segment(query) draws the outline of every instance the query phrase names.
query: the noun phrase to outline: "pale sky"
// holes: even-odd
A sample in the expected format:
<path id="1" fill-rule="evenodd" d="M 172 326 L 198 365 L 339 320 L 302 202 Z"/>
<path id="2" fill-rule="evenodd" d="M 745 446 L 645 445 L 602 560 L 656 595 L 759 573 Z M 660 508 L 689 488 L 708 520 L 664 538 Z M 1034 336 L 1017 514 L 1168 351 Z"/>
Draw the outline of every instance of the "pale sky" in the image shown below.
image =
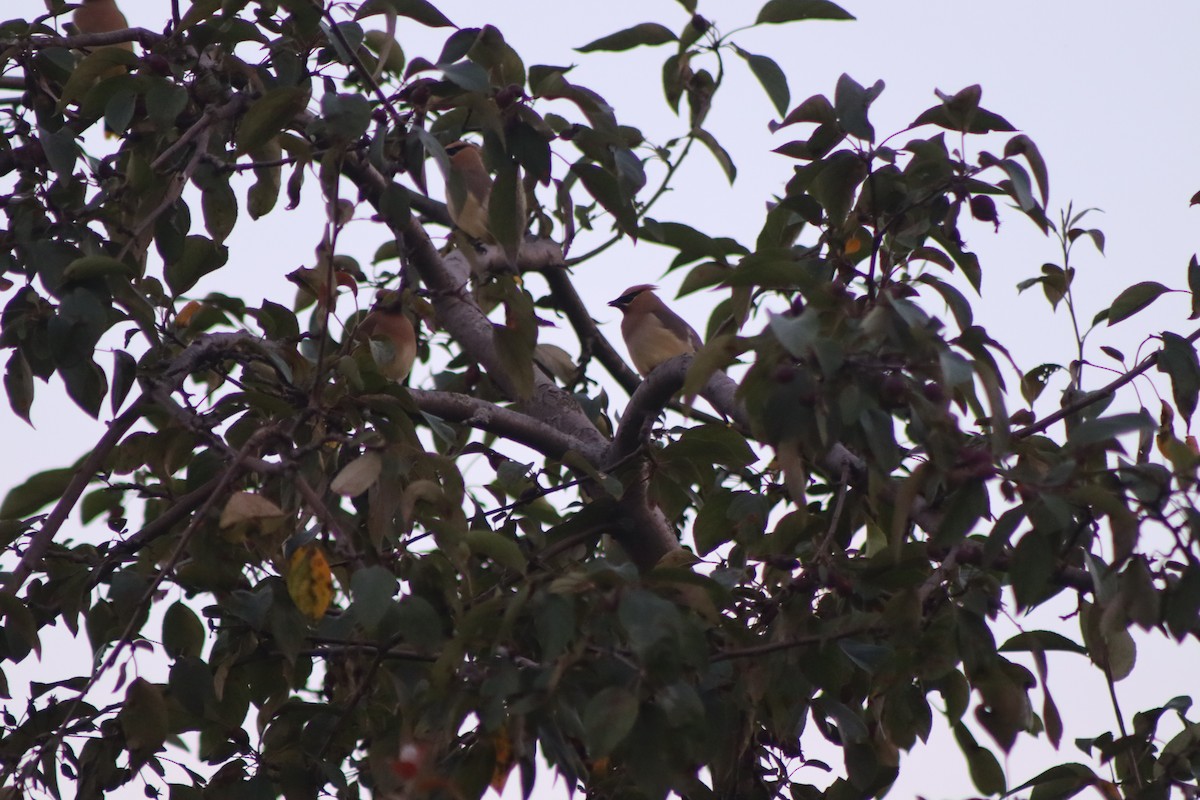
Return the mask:
<path id="1" fill-rule="evenodd" d="M 1107 256 L 1078 247 L 1076 297 L 1085 324 L 1126 286 L 1145 279 L 1186 290 L 1186 262 L 1197 249 L 1197 214 L 1187 203 L 1200 188 L 1200 151 L 1191 140 L 1200 126 L 1200 77 L 1194 63 L 1195 35 L 1200 29 L 1200 3 L 974 0 L 851 0 L 842 4 L 858 22 L 789 24 L 744 32 L 735 41 L 746 50 L 774 58 L 787 73 L 793 105 L 814 93 L 831 94 L 843 71 L 865 86 L 881 78 L 888 86 L 871 111 L 880 138 L 901 129 L 936 102 L 934 88 L 951 93 L 973 83 L 983 84 L 983 106 L 1002 115 L 1037 143 L 1050 168 L 1050 217 L 1069 202 L 1104 210 L 1088 220 L 1107 235 Z M 528 64 L 578 64 L 570 79 L 599 92 L 614 106 L 621 122 L 641 127 L 650 141 L 660 142 L 682 133 L 687 125 L 665 109 L 659 75 L 666 48 L 644 48 L 624 54 L 579 54 L 570 49 L 638 22 L 656 21 L 678 30 L 688 17 L 673 0 L 535 3 L 445 0 L 436 5 L 460 27 L 496 23 Z M 772 135 L 766 125 L 777 113 L 739 58 L 726 59 L 729 85 L 718 96 L 707 125 L 735 159 L 740 177 L 731 189 L 707 152 L 694 152 L 674 192 L 655 207 L 655 218 L 683 221 L 710 234 L 732 236 L 752 247 L 765 204 L 790 177 L 792 161 L 769 151 L 803 133 L 790 127 Z M 1069 362 L 1075 348 L 1064 310 L 1053 316 L 1038 289 L 1017 296 L 1016 282 L 1037 275 L 1044 261 L 1060 263 L 1057 247 L 1014 211 L 1002 209 L 1000 234 L 981 224 L 963 230 L 982 260 L 986 303 L 976 307 L 976 317 L 1026 370 L 1044 361 Z M 217 288 L 288 303 L 294 294 L 282 275 L 311 260 L 321 209 L 303 208 L 293 213 L 278 211 L 258 223 L 241 223 L 230 241 L 231 265 L 197 288 L 197 296 Z M 1012 788 L 1054 762 L 1092 762 L 1072 744 L 1074 738 L 1116 729 L 1101 676 L 1077 655 L 1050 655 L 1050 684 L 1067 726 L 1059 754 L 1043 740 L 1022 736 L 1004 766 Z M 99 437 L 100 425 L 63 399 L 59 383 L 39 385 L 32 429 L 0 408 L 0 425 L 11 457 L 0 467 L 0 492 L 37 470 L 70 464 Z M 615 341 L 618 314 L 604 305 L 624 286 L 648 281 L 675 287 L 685 271 L 662 277 L 673 252 L 644 243 L 619 249 L 577 270 L 578 283 L 594 314 Z M 1133 675 L 1117 687 L 1126 715 L 1182 694 L 1200 695 L 1200 683 L 1192 676 L 1198 650 L 1193 642 L 1183 650 L 1155 636 L 1138 638 L 1142 656 Z M 974 795 L 962 756 L 937 717 L 930 743 L 905 756 L 892 797 L 952 798 Z M 1166 295 L 1150 311 L 1094 335 L 1088 352 L 1102 362 L 1097 345 L 1110 344 L 1131 355 L 1156 331 L 1190 332 L 1188 296 Z M 700 0 L 699 12 L 725 31 L 751 22 L 759 4 L 738 0 Z M 399 37 L 408 56 L 436 57 L 447 31 L 432 31 L 402 19 Z M 125 0 L 122 5 L 132 23 L 160 30 L 170 5 L 164 0 Z M 1018 623 L 1028 629 L 1055 625 L 1078 640 L 1078 624 L 1057 619 L 1072 609 L 1059 602 Z M 716 297 L 702 292 L 674 305 L 701 331 Z M 350 249 L 366 265 L 381 236 L 365 223 L 352 230 L 363 238 Z M 31 16 L 44 10 L 40 0 L 4 0 L 4 16 Z M 803 740 L 806 750 L 834 760 L 811 725 Z M 566 796 L 546 775 L 539 782 L 538 797 Z M 967 140 L 972 159 L 981 146 L 998 152 L 1002 137 L 981 144 Z M 1093 389 L 1112 377 L 1092 369 L 1085 382 Z M 816 771 L 804 770 L 797 780 L 823 782 Z M 1158 405 L 1143 383 L 1143 395 L 1156 413 Z"/>

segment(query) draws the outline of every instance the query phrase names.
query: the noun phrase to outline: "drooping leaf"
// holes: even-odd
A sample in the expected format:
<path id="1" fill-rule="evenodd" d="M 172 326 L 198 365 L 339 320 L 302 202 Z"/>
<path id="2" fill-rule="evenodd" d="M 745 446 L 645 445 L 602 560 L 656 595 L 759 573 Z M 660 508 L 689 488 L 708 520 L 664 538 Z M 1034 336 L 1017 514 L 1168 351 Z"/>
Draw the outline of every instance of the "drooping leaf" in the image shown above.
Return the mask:
<path id="1" fill-rule="evenodd" d="M 855 20 L 854 16 L 839 6 L 827 0 L 769 0 L 760 10 L 755 24 L 773 24 L 812 19 L 837 20 Z"/>
<path id="2" fill-rule="evenodd" d="M 775 61 L 765 56 L 750 53 L 740 48 L 736 48 L 737 54 L 746 61 L 778 112 L 781 116 L 787 114 L 790 101 L 790 94 L 785 73 Z"/>
<path id="3" fill-rule="evenodd" d="M 1163 294 L 1170 291 L 1167 287 L 1155 281 L 1144 281 L 1129 287 L 1120 293 L 1110 306 L 1108 312 L 1108 326 L 1113 325 L 1136 314 L 1151 304 Z"/>
<path id="4" fill-rule="evenodd" d="M 407 17 L 429 27 L 455 27 L 453 23 L 435 6 L 427 0 L 367 0 L 359 8 L 355 15 L 355 20 L 386 12 L 389 8 L 399 15 Z"/>
<path id="5" fill-rule="evenodd" d="M 647 22 L 633 26 L 597 39 L 581 47 L 576 48 L 577 52 L 609 51 L 614 52 L 624 51 L 640 46 L 654 46 L 676 41 L 678 37 L 668 28 L 660 24 Z"/>

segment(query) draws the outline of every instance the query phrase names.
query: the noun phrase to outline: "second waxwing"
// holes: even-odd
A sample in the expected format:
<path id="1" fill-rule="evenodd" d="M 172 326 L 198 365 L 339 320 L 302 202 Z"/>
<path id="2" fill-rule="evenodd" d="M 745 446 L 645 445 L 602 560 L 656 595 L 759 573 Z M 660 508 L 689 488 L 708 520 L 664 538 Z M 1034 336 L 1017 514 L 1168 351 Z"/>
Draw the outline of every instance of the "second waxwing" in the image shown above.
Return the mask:
<path id="1" fill-rule="evenodd" d="M 490 205 L 495 184 L 485 165 L 481 148 L 472 142 L 456 141 L 445 147 L 449 160 L 449 169 L 446 175 L 446 200 L 448 212 L 455 226 L 470 238 L 488 245 L 502 244 L 511 266 L 515 267 L 526 215 L 526 203 L 524 190 L 518 178 L 514 188 L 515 215 L 519 234 L 515 241 L 503 242 L 504 238 L 491 230 Z"/>
<path id="2" fill-rule="evenodd" d="M 452 220 L 457 227 L 473 239 L 488 243 L 495 243 L 488 226 L 488 207 L 492 186 L 492 179 L 485 168 L 480 147 L 472 143 L 457 140 L 445 148 L 450 162 L 450 169 L 446 177 L 446 195 L 447 209 Z"/>
<path id="3" fill-rule="evenodd" d="M 369 342 L 372 356 L 378 366 L 380 374 L 393 381 L 403 382 L 410 373 L 417 354 L 417 344 L 415 328 L 403 311 L 403 298 L 399 292 L 385 292 L 379 298 L 372 309 L 358 325 L 356 336 Z"/>
<path id="4" fill-rule="evenodd" d="M 79 32 L 84 34 L 105 33 L 117 30 L 127 29 L 129 25 L 125 16 L 121 11 L 114 0 L 83 0 L 82 4 L 74 12 L 73 21 Z M 132 42 L 123 42 L 116 46 L 126 49 L 132 50 Z"/>
<path id="5" fill-rule="evenodd" d="M 645 377 L 658 365 L 676 356 L 697 351 L 703 345 L 700 337 L 688 323 L 666 306 L 654 292 L 656 286 L 644 284 L 631 287 L 607 305 L 620 309 L 623 315 L 621 330 L 630 357 L 639 373 Z"/>

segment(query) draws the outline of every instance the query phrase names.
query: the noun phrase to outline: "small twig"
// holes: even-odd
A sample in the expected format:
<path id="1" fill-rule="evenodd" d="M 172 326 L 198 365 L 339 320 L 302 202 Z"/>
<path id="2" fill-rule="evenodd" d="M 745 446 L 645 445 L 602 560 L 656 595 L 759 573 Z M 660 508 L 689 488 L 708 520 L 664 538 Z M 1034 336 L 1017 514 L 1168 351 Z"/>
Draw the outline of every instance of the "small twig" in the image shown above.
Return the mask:
<path id="1" fill-rule="evenodd" d="M 121 415 L 110 422 L 108 429 L 75 473 L 63 494 L 40 528 L 33 536 L 20 561 L 4 582 L 3 590 L 15 597 L 37 563 L 42 559 L 82 493 L 113 449 L 124 435 L 143 414 L 144 396 L 136 401 Z"/>
<path id="2" fill-rule="evenodd" d="M 197 511 L 188 527 L 184 531 L 171 554 L 142 594 L 134 609 L 140 608 L 150 602 L 167 574 L 171 572 L 182 556 L 192 536 L 205 520 L 207 513 L 241 472 L 242 466 L 241 457 L 247 455 L 252 447 L 256 446 L 264 433 L 265 429 L 251 436 L 240 451 L 239 458 L 229 465 L 215 489 Z M 135 610 L 113 649 L 103 663 L 92 671 L 84 685 L 72 701 L 63 717 L 63 721 L 44 743 L 38 748 L 39 754 L 45 753 L 48 748 L 55 753 L 61 745 L 67 729 L 88 692 L 92 689 L 101 676 L 112 668 L 123 651 L 130 643 L 137 628 L 144 622 Z M 40 757 L 29 762 L 22 771 L 20 783 L 27 779 L 31 767 L 40 761 Z M 3 778 L 8 778 L 15 769 L 6 772 Z"/>
<path id="3" fill-rule="evenodd" d="M 1149 355 L 1128 372 L 1097 390 L 1093 391 L 1071 404 L 1062 408 L 1033 424 L 1011 433 L 1014 438 L 1024 438 L 1043 431 L 1055 423 L 1111 395 L 1119 389 L 1156 365 L 1163 351 L 1161 349 Z M 1200 330 L 1196 330 L 1186 338 L 1186 342 L 1193 343 L 1200 339 Z"/>
<path id="4" fill-rule="evenodd" d="M 749 658 L 800 647 L 822 644 L 867 633 L 876 633 L 880 631 L 879 626 L 868 626 L 832 634 L 818 634 L 809 636 L 795 637 L 783 640 L 729 650 L 722 651 L 712 656 L 710 662 L 718 662 L 742 658 Z"/>
<path id="5" fill-rule="evenodd" d="M 847 460 L 842 463 L 838 486 L 838 491 L 833 511 L 826 534 L 816 552 L 816 560 L 820 561 L 827 558 L 837 529 L 844 506 L 844 502 L 848 491 L 848 485 L 850 470 L 850 462 Z"/>

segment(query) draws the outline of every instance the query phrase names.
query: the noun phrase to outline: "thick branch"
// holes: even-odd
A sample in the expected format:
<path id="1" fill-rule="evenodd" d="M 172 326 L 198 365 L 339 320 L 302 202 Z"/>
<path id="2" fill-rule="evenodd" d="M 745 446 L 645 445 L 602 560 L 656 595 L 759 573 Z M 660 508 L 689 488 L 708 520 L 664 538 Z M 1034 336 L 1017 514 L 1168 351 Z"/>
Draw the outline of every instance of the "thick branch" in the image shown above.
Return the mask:
<path id="1" fill-rule="evenodd" d="M 607 464 L 617 463 L 635 451 L 648 437 L 650 429 L 683 385 L 694 356 L 686 353 L 657 366 L 632 394 L 620 421 L 606 460 Z M 736 397 L 737 384 L 723 372 L 715 372 L 700 394 L 715 408 L 744 430 L 749 428 L 746 412 Z"/>
<path id="2" fill-rule="evenodd" d="M 541 270 L 548 284 L 555 306 L 564 313 L 575 331 L 584 352 L 592 354 L 609 372 L 618 383 L 630 394 L 636 391 L 641 381 L 636 372 L 628 366 L 620 355 L 598 328 L 568 274 L 560 264 Z"/>
<path id="3" fill-rule="evenodd" d="M 166 41 L 166 36 L 143 28 L 137 27 L 97 33 L 79 34 L 68 36 L 56 36 L 42 35 L 17 39 L 12 38 L 0 39 L 0 47 L 29 47 L 34 49 L 55 48 L 86 49 L 130 42 L 136 42 L 147 47 Z"/>
<path id="4" fill-rule="evenodd" d="M 464 424 L 493 433 L 531 448 L 549 457 L 560 460 L 571 450 L 578 452 L 590 462 L 599 461 L 602 451 L 534 418 L 480 399 L 457 393 L 411 389 L 410 393 L 421 410 L 446 420 Z"/>

